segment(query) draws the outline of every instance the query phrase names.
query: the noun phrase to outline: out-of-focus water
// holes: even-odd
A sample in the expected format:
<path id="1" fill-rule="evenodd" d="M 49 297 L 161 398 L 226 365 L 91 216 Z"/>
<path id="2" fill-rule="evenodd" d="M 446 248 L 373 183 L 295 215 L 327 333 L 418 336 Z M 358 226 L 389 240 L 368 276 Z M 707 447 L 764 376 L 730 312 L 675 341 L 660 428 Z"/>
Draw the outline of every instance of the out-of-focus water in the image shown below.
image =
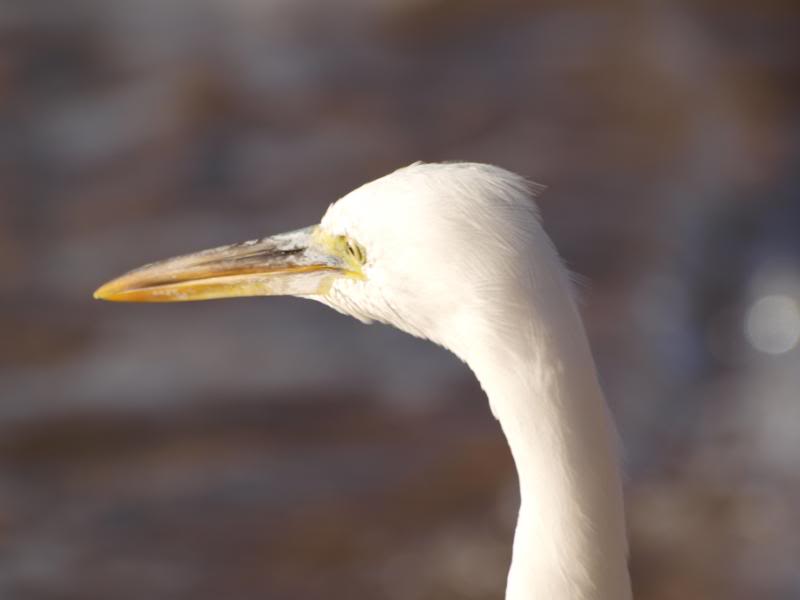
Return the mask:
<path id="1" fill-rule="evenodd" d="M 464 366 L 444 351 L 380 326 L 366 327 L 310 302 L 279 298 L 174 306 L 120 306 L 95 303 L 90 294 L 102 281 L 149 260 L 314 223 L 332 201 L 361 183 L 416 160 L 475 160 L 499 164 L 549 186 L 540 202 L 547 227 L 571 269 L 582 275 L 583 310 L 601 374 L 626 447 L 633 576 L 638 600 L 792 598 L 799 594 L 800 396 L 797 305 L 800 301 L 800 86 L 799 9 L 792 2 L 554 3 L 431 0 L 327 3 L 316 1 L 0 0 L 0 462 L 0 596 L 11 598 L 501 598 L 517 504 L 513 465 L 480 389 Z"/>

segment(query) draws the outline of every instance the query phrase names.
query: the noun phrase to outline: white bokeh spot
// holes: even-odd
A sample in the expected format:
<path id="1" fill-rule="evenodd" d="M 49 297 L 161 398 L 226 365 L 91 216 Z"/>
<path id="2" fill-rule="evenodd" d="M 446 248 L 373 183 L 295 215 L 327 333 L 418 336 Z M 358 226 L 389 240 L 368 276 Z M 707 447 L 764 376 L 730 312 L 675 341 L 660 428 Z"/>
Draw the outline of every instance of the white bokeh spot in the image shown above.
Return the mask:
<path id="1" fill-rule="evenodd" d="M 794 349 L 800 341 L 800 308 L 797 301 L 786 295 L 770 295 L 759 298 L 751 305 L 747 312 L 745 323 L 745 333 L 752 346 L 760 352 L 776 355 L 786 353 Z"/>

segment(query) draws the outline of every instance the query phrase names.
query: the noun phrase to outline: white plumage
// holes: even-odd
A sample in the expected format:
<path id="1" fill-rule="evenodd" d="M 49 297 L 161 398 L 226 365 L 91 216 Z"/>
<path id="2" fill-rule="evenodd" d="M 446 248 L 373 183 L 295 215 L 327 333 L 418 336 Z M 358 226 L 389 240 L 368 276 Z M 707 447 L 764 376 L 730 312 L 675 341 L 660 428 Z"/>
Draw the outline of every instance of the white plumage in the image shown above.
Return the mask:
<path id="1" fill-rule="evenodd" d="M 132 273 L 98 290 L 98 297 L 114 300 L 165 301 L 286 293 L 312 298 L 363 321 L 380 321 L 446 347 L 468 364 L 478 378 L 509 443 L 520 480 L 521 502 L 506 595 L 507 600 L 626 600 L 631 597 L 623 507 L 615 431 L 600 388 L 583 326 L 572 296 L 570 279 L 540 223 L 533 198 L 535 187 L 518 176 L 497 167 L 470 163 L 430 164 L 417 163 L 362 186 L 331 205 L 318 227 L 159 263 Z"/>

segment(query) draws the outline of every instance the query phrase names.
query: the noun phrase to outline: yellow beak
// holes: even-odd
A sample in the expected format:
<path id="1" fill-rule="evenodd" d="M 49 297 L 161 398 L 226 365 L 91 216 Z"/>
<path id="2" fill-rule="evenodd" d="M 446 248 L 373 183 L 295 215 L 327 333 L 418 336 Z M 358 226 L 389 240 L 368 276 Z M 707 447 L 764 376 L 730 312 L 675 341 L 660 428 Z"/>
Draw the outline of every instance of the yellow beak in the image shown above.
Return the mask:
<path id="1" fill-rule="evenodd" d="M 332 243 L 316 226 L 275 236 L 199 252 L 154 263 L 132 271 L 102 286 L 93 294 L 96 299 L 119 302 L 179 302 L 250 296 L 280 295 L 311 296 L 325 294 L 334 280 L 342 276 L 360 276 L 352 262 L 340 250 L 341 244 Z"/>

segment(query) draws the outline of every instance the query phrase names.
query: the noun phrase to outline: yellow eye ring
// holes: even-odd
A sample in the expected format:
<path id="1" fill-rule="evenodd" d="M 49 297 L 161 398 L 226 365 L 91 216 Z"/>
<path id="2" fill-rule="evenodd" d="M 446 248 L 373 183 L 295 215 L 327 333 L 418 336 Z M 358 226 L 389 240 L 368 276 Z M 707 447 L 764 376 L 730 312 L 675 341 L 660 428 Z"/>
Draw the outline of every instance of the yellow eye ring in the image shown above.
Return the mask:
<path id="1" fill-rule="evenodd" d="M 347 253 L 355 260 L 360 264 L 363 265 L 366 263 L 366 253 L 363 247 L 359 244 L 351 239 L 346 238 L 345 242 L 346 248 Z"/>

